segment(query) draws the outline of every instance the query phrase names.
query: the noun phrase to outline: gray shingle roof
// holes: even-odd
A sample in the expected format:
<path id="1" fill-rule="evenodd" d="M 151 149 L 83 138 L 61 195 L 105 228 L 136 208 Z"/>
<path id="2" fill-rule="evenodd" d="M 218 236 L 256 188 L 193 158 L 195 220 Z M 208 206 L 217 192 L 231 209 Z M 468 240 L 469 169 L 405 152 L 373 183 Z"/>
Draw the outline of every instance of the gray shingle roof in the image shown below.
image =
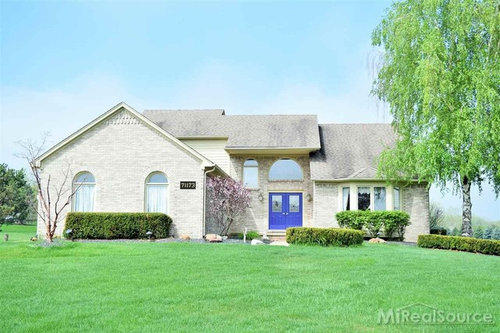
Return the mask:
<path id="1" fill-rule="evenodd" d="M 320 144 L 317 119 L 317 115 L 224 115 L 224 110 L 145 110 L 144 115 L 164 129 L 178 138 L 197 137 L 228 137 L 227 148 L 301 148 L 320 149 Z"/>
<path id="2" fill-rule="evenodd" d="M 396 138 L 393 130 L 390 124 L 320 124 L 319 126 L 322 149 L 311 154 L 311 178 L 317 180 L 330 180 L 347 178 L 362 179 L 372 179 L 376 178 L 378 157 L 385 148 L 393 146 Z"/>

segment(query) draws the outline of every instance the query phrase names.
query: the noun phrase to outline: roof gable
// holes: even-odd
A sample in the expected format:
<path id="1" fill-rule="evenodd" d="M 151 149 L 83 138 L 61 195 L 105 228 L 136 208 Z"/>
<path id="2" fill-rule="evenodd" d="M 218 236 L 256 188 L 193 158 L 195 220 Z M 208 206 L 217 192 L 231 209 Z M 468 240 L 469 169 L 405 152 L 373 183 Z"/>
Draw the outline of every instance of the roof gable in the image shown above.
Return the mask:
<path id="1" fill-rule="evenodd" d="M 189 146 L 179 140 L 174 136 L 125 103 L 121 102 L 116 105 L 86 125 L 52 147 L 40 156 L 37 160 L 37 165 L 40 166 L 41 162 L 48 157 L 76 139 L 80 136 L 104 121 L 121 122 L 125 123 L 130 122 L 141 122 L 155 131 L 168 140 L 175 144 L 189 154 L 198 159 L 207 166 L 213 166 L 214 163 Z M 111 118 L 116 115 L 118 117 Z"/>

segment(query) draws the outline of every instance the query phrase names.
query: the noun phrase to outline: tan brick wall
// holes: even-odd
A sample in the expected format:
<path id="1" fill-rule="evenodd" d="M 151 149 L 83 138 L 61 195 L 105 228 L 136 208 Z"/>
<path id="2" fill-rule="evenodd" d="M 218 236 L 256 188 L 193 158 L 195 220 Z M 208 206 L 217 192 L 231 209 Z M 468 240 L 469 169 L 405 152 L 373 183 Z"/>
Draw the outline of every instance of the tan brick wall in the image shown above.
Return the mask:
<path id="1" fill-rule="evenodd" d="M 51 176 L 53 185 L 62 182 L 62 172 L 69 163 L 71 170 L 71 181 L 76 174 L 82 171 L 90 171 L 96 179 L 94 210 L 98 212 L 143 212 L 145 199 L 145 179 L 152 171 L 162 171 L 167 175 L 169 182 L 168 204 L 169 214 L 173 220 L 171 231 L 174 235 L 187 234 L 198 239 L 202 236 L 203 198 L 203 169 L 200 161 L 123 109 L 99 124 L 44 160 L 42 164 L 43 177 Z M 197 190 L 179 190 L 179 181 L 197 181 Z M 45 228 L 43 222 L 39 221 L 38 234 L 44 234 Z M 64 225 L 64 218 L 57 228 L 57 234 L 61 235 Z"/>
<path id="2" fill-rule="evenodd" d="M 310 179 L 310 174 L 309 155 L 284 156 L 232 155 L 230 166 L 230 176 L 238 180 L 242 180 L 243 170 L 243 163 L 248 159 L 255 159 L 259 165 L 259 188 L 251 190 L 252 201 L 251 206 L 247 211 L 246 215 L 242 217 L 238 223 L 233 226 L 231 232 L 243 231 L 245 226 L 250 230 L 255 230 L 263 233 L 268 231 L 269 222 L 268 219 L 269 192 L 278 191 L 303 192 L 303 225 L 307 226 L 311 225 L 312 219 L 312 202 L 307 201 L 307 194 L 312 195 L 312 183 Z M 304 179 L 301 181 L 269 181 L 269 171 L 273 163 L 281 158 L 290 158 L 297 162 L 302 169 Z M 260 193 L 263 197 L 263 202 L 258 199 Z M 211 230 L 210 225 L 207 225 L 207 230 Z"/>
<path id="3" fill-rule="evenodd" d="M 416 184 L 402 188 L 402 200 L 403 210 L 407 212 L 410 216 L 410 224 L 407 228 L 405 234 L 405 241 L 416 242 L 419 234 L 429 234 L 430 230 L 429 221 L 429 192 L 425 184 Z"/>
<path id="4" fill-rule="evenodd" d="M 338 183 L 324 183 L 316 182 L 314 188 L 314 199 L 313 204 L 314 208 L 314 212 L 313 227 L 338 227 L 338 224 L 336 220 L 335 215 L 339 210 L 338 203 L 339 198 L 338 195 Z"/>

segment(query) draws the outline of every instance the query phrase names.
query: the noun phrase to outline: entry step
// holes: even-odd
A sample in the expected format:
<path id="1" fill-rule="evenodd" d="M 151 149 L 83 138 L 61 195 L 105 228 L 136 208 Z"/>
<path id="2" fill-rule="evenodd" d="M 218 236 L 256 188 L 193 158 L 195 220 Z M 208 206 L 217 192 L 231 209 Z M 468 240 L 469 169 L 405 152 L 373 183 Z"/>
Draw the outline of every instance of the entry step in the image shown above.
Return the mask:
<path id="1" fill-rule="evenodd" d="M 268 230 L 267 233 L 267 235 L 271 241 L 284 241 L 286 238 L 286 231 L 284 230 Z"/>

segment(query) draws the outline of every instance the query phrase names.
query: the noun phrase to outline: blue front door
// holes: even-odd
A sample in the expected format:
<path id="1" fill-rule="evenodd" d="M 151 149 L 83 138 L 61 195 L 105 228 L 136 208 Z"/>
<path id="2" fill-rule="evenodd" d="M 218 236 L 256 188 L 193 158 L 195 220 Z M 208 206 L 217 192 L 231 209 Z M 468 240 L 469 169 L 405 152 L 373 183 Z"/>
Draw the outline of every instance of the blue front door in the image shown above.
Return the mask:
<path id="1" fill-rule="evenodd" d="M 269 195 L 269 230 L 283 230 L 290 227 L 302 226 L 302 193 L 275 193 L 271 192 Z"/>

